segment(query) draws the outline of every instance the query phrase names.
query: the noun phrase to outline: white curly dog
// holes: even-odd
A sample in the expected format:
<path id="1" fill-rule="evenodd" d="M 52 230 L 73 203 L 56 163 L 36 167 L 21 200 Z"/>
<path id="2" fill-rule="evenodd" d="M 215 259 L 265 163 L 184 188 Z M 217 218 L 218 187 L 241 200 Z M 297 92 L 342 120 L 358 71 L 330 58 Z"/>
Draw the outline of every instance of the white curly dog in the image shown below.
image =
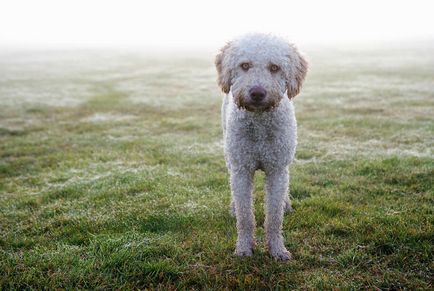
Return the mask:
<path id="1" fill-rule="evenodd" d="M 265 221 L 266 243 L 270 254 L 276 259 L 289 260 L 292 255 L 285 249 L 282 233 L 283 212 L 292 210 L 288 193 L 289 179 L 288 167 L 294 158 L 297 140 L 297 130 L 292 99 L 299 93 L 307 71 L 307 63 L 295 46 L 278 37 L 265 34 L 249 34 L 227 43 L 216 57 L 215 63 L 218 73 L 218 83 L 225 95 L 222 107 L 222 120 L 225 157 L 230 176 L 230 182 L 232 194 L 231 210 L 237 220 L 237 240 L 235 254 L 239 256 L 251 256 L 255 245 L 255 221 L 252 195 L 254 172 L 262 169 L 265 173 L 265 188 L 266 192 L 265 205 L 266 217 Z"/>

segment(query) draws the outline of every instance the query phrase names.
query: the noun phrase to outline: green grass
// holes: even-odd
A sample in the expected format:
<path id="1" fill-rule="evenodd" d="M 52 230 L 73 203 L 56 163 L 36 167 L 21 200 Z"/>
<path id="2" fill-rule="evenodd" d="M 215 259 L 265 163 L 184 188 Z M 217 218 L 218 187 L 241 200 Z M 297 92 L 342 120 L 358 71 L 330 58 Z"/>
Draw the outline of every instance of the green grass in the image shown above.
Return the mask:
<path id="1" fill-rule="evenodd" d="M 433 289 L 434 267 L 434 162 L 433 157 L 434 115 L 434 58 L 431 47 L 359 50 L 308 50 L 312 67 L 302 93 L 295 101 L 299 126 L 299 144 L 295 162 L 291 167 L 291 191 L 295 212 L 284 218 L 284 233 L 286 245 L 295 259 L 286 264 L 272 260 L 264 249 L 263 173 L 258 173 L 255 183 L 255 208 L 258 246 L 252 258 L 233 257 L 236 236 L 235 221 L 229 214 L 230 191 L 222 151 L 219 111 L 221 99 L 216 83 L 211 54 L 185 57 L 149 56 L 136 52 L 93 51 L 0 53 L 0 230 L 0 289 L 61 289 L 65 288 L 108 289 L 253 289 Z"/>

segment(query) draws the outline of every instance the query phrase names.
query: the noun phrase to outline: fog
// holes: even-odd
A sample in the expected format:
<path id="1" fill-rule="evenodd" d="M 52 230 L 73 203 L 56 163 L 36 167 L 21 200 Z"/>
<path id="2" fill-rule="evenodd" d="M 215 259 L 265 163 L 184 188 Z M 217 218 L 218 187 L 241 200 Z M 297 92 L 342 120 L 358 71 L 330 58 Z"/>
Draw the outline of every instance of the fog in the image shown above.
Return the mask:
<path id="1" fill-rule="evenodd" d="M 7 47 L 53 46 L 58 47 L 87 47 L 136 46 L 152 48 L 213 48 L 233 37 L 246 32 L 270 32 L 288 38 L 297 43 L 324 44 L 347 43 L 368 43 L 407 40 L 425 40 L 434 38 L 434 19 L 431 15 L 433 5 L 428 1 L 415 0 L 411 1 L 342 1 L 338 0 L 326 1 L 233 1 L 229 0 L 209 1 L 194 1 L 190 0 L 178 1 L 132 1 L 97 0 L 89 1 L 82 0 L 70 1 L 42 0 L 37 1 L 5 0 L 0 3 L 0 46 Z"/>

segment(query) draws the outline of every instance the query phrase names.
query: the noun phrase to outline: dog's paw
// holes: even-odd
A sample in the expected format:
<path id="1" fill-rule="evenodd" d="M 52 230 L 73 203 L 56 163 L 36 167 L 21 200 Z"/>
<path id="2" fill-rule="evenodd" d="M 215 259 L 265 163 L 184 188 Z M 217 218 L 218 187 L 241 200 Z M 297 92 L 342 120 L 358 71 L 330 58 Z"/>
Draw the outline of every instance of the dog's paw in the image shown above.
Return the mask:
<path id="1" fill-rule="evenodd" d="M 251 248 L 239 248 L 237 247 L 234 253 L 236 256 L 241 257 L 249 257 L 253 255 L 253 249 Z"/>
<path id="2" fill-rule="evenodd" d="M 269 253 L 274 259 L 282 261 L 288 261 L 292 258 L 291 254 L 285 247 L 283 243 L 282 238 L 274 238 L 276 239 L 269 240 L 267 244 L 268 251 Z"/>
<path id="3" fill-rule="evenodd" d="M 280 250 L 270 251 L 271 256 L 275 259 L 281 261 L 288 261 L 292 259 L 292 257 L 291 253 L 284 248 Z"/>
<path id="4" fill-rule="evenodd" d="M 247 257 L 252 256 L 254 247 L 255 247 L 255 239 L 250 238 L 238 238 L 235 251 L 234 253 L 236 256 L 243 257 Z"/>
<path id="5" fill-rule="evenodd" d="M 285 201 L 284 204 L 284 213 L 286 214 L 292 212 L 294 212 L 294 210 L 290 202 L 289 201 Z"/>

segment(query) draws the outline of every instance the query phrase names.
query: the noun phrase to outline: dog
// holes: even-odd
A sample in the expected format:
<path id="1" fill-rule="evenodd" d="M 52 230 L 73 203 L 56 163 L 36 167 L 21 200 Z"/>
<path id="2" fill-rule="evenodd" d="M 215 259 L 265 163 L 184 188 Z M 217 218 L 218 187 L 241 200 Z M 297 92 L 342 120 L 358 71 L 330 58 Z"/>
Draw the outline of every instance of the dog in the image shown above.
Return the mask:
<path id="1" fill-rule="evenodd" d="M 255 219 L 253 209 L 253 179 L 256 170 L 264 170 L 266 195 L 265 202 L 265 228 L 267 249 L 272 257 L 285 261 L 291 259 L 291 255 L 285 247 L 282 232 L 283 212 L 292 210 L 288 192 L 289 180 L 289 166 L 294 158 L 297 141 L 297 126 L 294 112 L 293 99 L 300 91 L 308 69 L 307 61 L 294 45 L 276 36 L 256 33 L 245 35 L 227 43 L 216 56 L 215 63 L 218 75 L 218 84 L 225 94 L 221 110 L 225 158 L 230 177 L 230 183 L 232 196 L 231 209 L 237 220 L 237 239 L 235 252 L 236 256 L 251 256 L 255 245 Z"/>

